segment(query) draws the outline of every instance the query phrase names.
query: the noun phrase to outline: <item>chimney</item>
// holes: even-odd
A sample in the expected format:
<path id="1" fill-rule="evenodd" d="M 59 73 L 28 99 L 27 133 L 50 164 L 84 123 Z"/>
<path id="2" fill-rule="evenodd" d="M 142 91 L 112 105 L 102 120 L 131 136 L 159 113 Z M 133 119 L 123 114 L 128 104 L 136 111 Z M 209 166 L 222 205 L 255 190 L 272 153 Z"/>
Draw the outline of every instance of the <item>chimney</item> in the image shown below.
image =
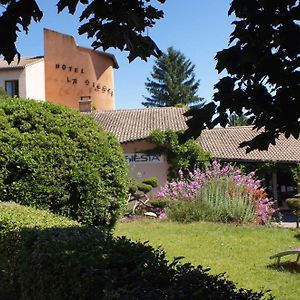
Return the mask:
<path id="1" fill-rule="evenodd" d="M 81 98 L 80 96 L 79 105 L 79 111 L 82 112 L 91 112 L 92 110 L 92 101 L 90 96 L 82 96 Z"/>

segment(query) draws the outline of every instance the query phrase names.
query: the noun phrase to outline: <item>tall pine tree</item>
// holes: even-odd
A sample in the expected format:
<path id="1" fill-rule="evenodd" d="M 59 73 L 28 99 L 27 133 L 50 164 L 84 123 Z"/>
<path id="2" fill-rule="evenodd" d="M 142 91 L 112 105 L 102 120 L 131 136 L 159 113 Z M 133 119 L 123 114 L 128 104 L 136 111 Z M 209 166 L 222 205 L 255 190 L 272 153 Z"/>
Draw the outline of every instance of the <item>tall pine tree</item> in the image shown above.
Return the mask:
<path id="1" fill-rule="evenodd" d="M 244 114 L 239 115 L 235 113 L 232 113 L 228 118 L 228 125 L 229 127 L 240 126 L 244 126 L 251 125 L 250 121 L 246 115 Z"/>
<path id="2" fill-rule="evenodd" d="M 195 65 L 180 52 L 171 47 L 167 49 L 167 53 L 163 53 L 161 57 L 156 60 L 151 75 L 152 79 L 148 78 L 145 84 L 147 90 L 150 95 L 149 97 L 144 97 L 146 101 L 141 103 L 146 107 L 166 107 L 180 105 L 199 105 L 203 99 L 198 96 L 197 93 L 200 81 L 195 79 Z"/>

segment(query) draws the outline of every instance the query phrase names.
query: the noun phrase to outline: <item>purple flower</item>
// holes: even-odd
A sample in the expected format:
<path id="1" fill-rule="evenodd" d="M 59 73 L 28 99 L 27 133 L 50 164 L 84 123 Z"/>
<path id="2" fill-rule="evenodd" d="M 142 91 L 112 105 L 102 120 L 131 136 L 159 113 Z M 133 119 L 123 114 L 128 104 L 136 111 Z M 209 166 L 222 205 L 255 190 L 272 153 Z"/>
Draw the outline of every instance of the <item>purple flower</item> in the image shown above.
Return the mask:
<path id="1" fill-rule="evenodd" d="M 217 161 L 213 161 L 210 168 L 203 170 L 196 168 L 188 173 L 187 177 L 184 177 L 182 170 L 179 170 L 178 175 L 178 179 L 167 183 L 161 189 L 157 196 L 161 198 L 167 197 L 174 201 L 180 200 L 191 201 L 195 200 L 199 192 L 206 183 L 211 181 L 215 181 L 223 178 L 227 180 L 232 181 L 243 190 L 244 190 L 245 196 L 255 202 L 254 204 L 256 211 L 257 222 L 264 224 L 268 222 L 275 211 L 274 208 L 274 203 L 270 199 L 266 198 L 266 192 L 261 186 L 261 181 L 255 178 L 255 172 L 251 172 L 248 174 L 243 174 L 241 170 L 230 165 L 226 165 L 221 168 L 221 166 Z"/>

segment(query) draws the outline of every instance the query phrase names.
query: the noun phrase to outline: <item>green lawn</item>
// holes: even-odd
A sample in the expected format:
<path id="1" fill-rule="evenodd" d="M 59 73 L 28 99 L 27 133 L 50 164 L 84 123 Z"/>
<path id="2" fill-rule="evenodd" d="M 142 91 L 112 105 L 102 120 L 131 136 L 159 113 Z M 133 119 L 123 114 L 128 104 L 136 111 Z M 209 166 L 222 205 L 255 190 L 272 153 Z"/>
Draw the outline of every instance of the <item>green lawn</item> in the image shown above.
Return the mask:
<path id="1" fill-rule="evenodd" d="M 239 287 L 250 288 L 255 290 L 264 289 L 271 289 L 273 294 L 277 299 L 288 300 L 295 300 L 300 298 L 300 273 L 274 269 L 268 266 L 273 262 L 268 258 L 273 254 L 285 250 L 300 247 L 300 231 L 289 229 L 264 227 L 262 226 L 240 226 L 206 223 L 179 224 L 170 222 L 148 221 L 146 220 L 127 223 L 119 223 L 115 231 L 115 235 L 124 235 L 134 240 L 147 241 L 154 247 L 161 246 L 167 253 L 169 259 L 178 256 L 185 256 L 184 261 L 188 261 L 195 265 L 201 265 L 205 267 L 210 267 L 212 273 L 221 273 L 226 272 L 229 279 L 237 283 Z M 290 256 L 289 259 L 295 259 L 295 256 Z"/>

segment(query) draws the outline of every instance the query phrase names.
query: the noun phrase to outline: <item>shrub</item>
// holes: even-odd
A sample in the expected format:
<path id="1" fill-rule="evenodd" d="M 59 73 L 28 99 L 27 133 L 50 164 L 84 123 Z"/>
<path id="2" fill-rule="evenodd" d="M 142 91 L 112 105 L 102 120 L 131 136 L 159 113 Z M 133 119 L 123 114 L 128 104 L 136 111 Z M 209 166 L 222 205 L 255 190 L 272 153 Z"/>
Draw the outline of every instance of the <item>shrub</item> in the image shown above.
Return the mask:
<path id="1" fill-rule="evenodd" d="M 300 180 L 300 164 L 298 163 L 297 165 L 292 168 L 292 172 L 294 180 L 298 183 L 299 186 Z M 299 189 L 298 192 L 300 193 Z"/>
<path id="2" fill-rule="evenodd" d="M 244 192 L 244 187 L 236 184 L 236 182 L 229 178 L 225 177 L 217 179 L 210 180 L 204 184 L 196 198 L 196 202 L 205 203 L 207 208 L 209 208 L 209 216 L 206 218 L 211 221 L 229 222 L 246 223 L 253 222 L 256 216 L 255 213 L 255 203 L 253 199 L 253 194 Z"/>
<path id="3" fill-rule="evenodd" d="M 182 171 L 179 171 L 179 179 L 171 181 L 164 186 L 158 194 L 158 198 L 170 198 L 174 204 L 178 201 L 194 202 L 202 206 L 204 202 L 208 215 L 206 220 L 215 221 L 231 222 L 231 221 L 240 223 L 254 221 L 257 223 L 266 224 L 270 221 L 275 211 L 273 208 L 273 201 L 267 198 L 266 192 L 260 185 L 260 181 L 254 178 L 254 171 L 245 176 L 240 170 L 229 165 L 222 167 L 217 162 L 213 162 L 210 168 L 203 172 L 197 168 L 190 172 L 186 179 Z M 183 205 L 179 205 L 176 210 L 180 207 L 187 208 Z M 211 219 L 213 213 L 213 219 Z"/>
<path id="4" fill-rule="evenodd" d="M 142 183 L 147 184 L 153 187 L 154 188 L 158 186 L 158 179 L 155 177 L 149 177 L 144 179 L 143 179 Z"/>
<path id="5" fill-rule="evenodd" d="M 201 202 L 199 203 L 195 202 L 179 201 L 181 200 L 177 201 L 173 204 L 167 209 L 167 215 L 170 220 L 183 223 L 202 221 L 208 221 L 212 220 L 213 216 L 212 215 L 213 213 L 208 206 Z"/>
<path id="6" fill-rule="evenodd" d="M 5 88 L 4 90 L 1 86 L 0 89 L 0 99 L 4 99 L 8 98 L 8 96 L 5 90 Z"/>
<path id="7" fill-rule="evenodd" d="M 14 201 L 26 205 L 47 209 L 53 212 L 70 217 L 83 223 L 108 228 L 112 227 L 126 203 L 127 191 L 127 166 L 119 143 L 115 137 L 102 131 L 92 118 L 85 116 L 74 110 L 61 106 L 29 100 L 8 99 L 0 101 L 0 201 Z"/>
<path id="8" fill-rule="evenodd" d="M 167 199 L 155 199 L 151 201 L 151 205 L 156 208 L 165 208 L 169 206 L 170 201 Z"/>
<path id="9" fill-rule="evenodd" d="M 179 142 L 181 141 L 183 135 L 182 131 L 175 132 L 171 130 L 168 130 L 164 132 L 160 130 L 156 130 L 151 133 L 151 135 L 146 139 L 151 143 L 155 145 L 154 150 L 149 151 L 158 154 L 162 154 L 166 155 L 169 166 L 168 174 L 169 178 L 175 178 L 177 175 L 179 170 L 183 170 L 185 172 L 195 167 L 201 168 L 205 167 L 209 164 L 210 158 L 210 154 L 199 147 L 199 144 L 193 140 L 189 140 L 183 143 Z"/>
<path id="10" fill-rule="evenodd" d="M 133 215 L 137 213 L 142 214 L 146 212 L 149 208 L 153 208 L 148 203 L 150 199 L 149 198 L 147 194 L 154 188 L 152 187 L 157 187 L 158 183 L 158 179 L 155 177 L 151 177 L 143 179 L 141 183 L 132 177 L 130 181 L 128 193 L 129 193 L 128 198 L 127 213 L 126 211 L 125 215 L 129 216 Z"/>
<path id="11" fill-rule="evenodd" d="M 151 191 L 153 187 L 149 184 L 144 183 L 142 182 L 143 183 L 138 183 L 137 185 L 137 189 L 142 192 L 146 194 L 150 192 Z"/>
<path id="12" fill-rule="evenodd" d="M 293 213 L 296 217 L 296 220 L 297 228 L 299 228 L 300 216 L 300 198 L 288 198 L 287 197 L 286 202 L 290 208 L 291 210 L 292 208 Z"/>
<path id="13" fill-rule="evenodd" d="M 166 260 L 165 253 L 161 250 L 155 250 L 151 246 L 137 242 L 133 242 L 124 237 L 114 238 L 109 234 L 104 233 L 93 227 L 83 227 L 64 218 L 52 215 L 48 213 L 16 205 L 0 204 L 0 248 L 1 252 L 0 263 L 1 278 L 0 295 L 1 299 L 23 300 L 40 299 L 75 299 L 82 300 L 105 299 L 232 299 L 249 299 L 254 300 L 271 299 L 271 296 L 242 289 L 237 289 L 233 283 L 227 280 L 221 275 L 211 275 L 200 266 L 196 268 L 188 264 L 181 265 L 176 258 L 171 264 Z"/>

